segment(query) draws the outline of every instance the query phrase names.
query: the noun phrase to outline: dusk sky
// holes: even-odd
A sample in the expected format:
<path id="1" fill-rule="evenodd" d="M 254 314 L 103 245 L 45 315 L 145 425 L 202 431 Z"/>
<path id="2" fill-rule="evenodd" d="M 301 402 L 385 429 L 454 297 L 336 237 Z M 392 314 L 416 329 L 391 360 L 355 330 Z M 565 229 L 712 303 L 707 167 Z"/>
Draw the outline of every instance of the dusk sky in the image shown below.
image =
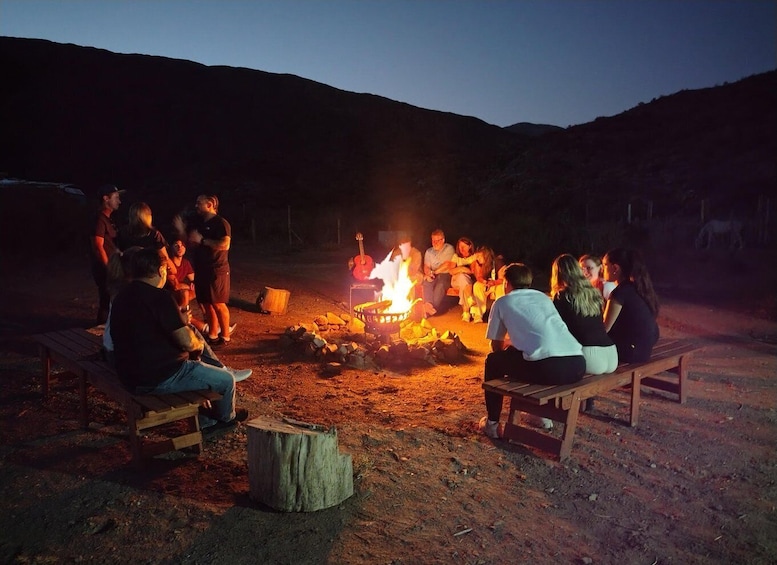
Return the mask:
<path id="1" fill-rule="evenodd" d="M 118 53 L 138 53 L 185 59 L 209 65 L 226 65 L 296 75 L 348 91 L 375 94 L 421 107 L 475 117 L 499 126 L 528 122 L 568 126 L 618 114 L 643 102 L 686 89 L 711 87 L 777 68 L 777 0 L 641 0 L 625 1 L 548 0 L 544 1 L 452 0 L 268 0 L 264 1 L 210 0 L 0 0 L 0 35 L 41 39 L 106 49 Z"/>

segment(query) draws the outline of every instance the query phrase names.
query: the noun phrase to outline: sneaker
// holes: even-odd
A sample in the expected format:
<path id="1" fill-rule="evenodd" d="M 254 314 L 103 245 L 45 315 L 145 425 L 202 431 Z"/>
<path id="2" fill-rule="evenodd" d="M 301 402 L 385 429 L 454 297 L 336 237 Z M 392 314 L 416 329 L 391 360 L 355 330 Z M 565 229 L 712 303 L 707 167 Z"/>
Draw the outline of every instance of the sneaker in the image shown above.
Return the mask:
<path id="1" fill-rule="evenodd" d="M 218 421 L 214 424 L 202 430 L 203 439 L 214 439 L 237 429 L 237 420 L 234 419 L 228 422 Z"/>
<path id="2" fill-rule="evenodd" d="M 472 318 L 472 323 L 483 323 L 483 321 L 482 316 L 478 315 L 473 315 Z"/>
<path id="3" fill-rule="evenodd" d="M 209 346 L 214 350 L 221 349 L 229 344 L 230 340 L 225 340 L 220 336 L 215 339 L 206 336 L 206 340 Z"/>
<path id="4" fill-rule="evenodd" d="M 238 408 L 240 409 L 236 409 L 235 414 L 236 412 L 235 418 L 230 422 L 240 422 L 245 421 L 248 417 L 248 413 L 247 409 L 243 408 Z"/>
<path id="5" fill-rule="evenodd" d="M 547 418 L 544 418 L 529 414 L 527 420 L 528 422 L 537 427 L 541 428 L 545 430 L 551 430 L 554 426 L 553 421 Z"/>
<path id="6" fill-rule="evenodd" d="M 478 430 L 480 431 L 489 438 L 494 439 L 500 439 L 503 435 L 503 429 L 499 422 L 495 421 L 488 420 L 487 416 L 483 416 L 479 422 L 478 426 Z"/>
<path id="7" fill-rule="evenodd" d="M 200 430 L 204 430 L 218 423 L 216 419 L 210 417 L 202 413 L 198 415 Z"/>
<path id="8" fill-rule="evenodd" d="M 463 312 L 461 318 L 463 322 L 469 322 L 471 321 L 471 317 L 469 313 L 467 312 Z"/>
<path id="9" fill-rule="evenodd" d="M 252 369 L 246 369 L 238 370 L 227 367 L 227 370 L 232 373 L 236 382 L 240 382 L 245 380 L 252 375 Z"/>

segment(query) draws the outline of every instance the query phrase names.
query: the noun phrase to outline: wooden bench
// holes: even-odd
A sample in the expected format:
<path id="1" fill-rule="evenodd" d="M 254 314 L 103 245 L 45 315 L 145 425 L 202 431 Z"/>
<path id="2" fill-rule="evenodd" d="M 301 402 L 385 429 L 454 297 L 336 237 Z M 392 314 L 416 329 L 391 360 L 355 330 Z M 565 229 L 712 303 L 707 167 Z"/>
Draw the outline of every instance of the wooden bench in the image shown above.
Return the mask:
<path id="1" fill-rule="evenodd" d="M 99 357 L 102 341 L 100 336 L 79 328 L 41 334 L 34 336 L 39 346 L 43 372 L 42 390 L 45 398 L 49 395 L 52 363 L 60 364 L 77 376 L 79 383 L 79 421 L 83 428 L 88 427 L 89 420 L 88 413 L 87 382 L 121 405 L 126 413 L 132 457 L 136 466 L 141 467 L 145 458 L 172 451 L 192 447 L 201 454 L 203 438 L 198 419 L 199 407 L 207 401 L 214 401 L 222 398 L 221 394 L 208 390 L 192 391 L 162 395 L 136 395 L 129 392 L 121 383 L 114 369 Z M 185 421 L 185 432 L 154 439 L 143 439 L 142 433 L 153 428 L 180 421 Z"/>
<path id="2" fill-rule="evenodd" d="M 556 454 L 561 461 L 569 457 L 582 401 L 619 387 L 631 386 L 630 424 L 633 428 L 638 422 L 640 394 L 642 386 L 677 394 L 679 403 L 684 404 L 687 398 L 686 380 L 689 359 L 700 347 L 687 341 L 663 339 L 654 347 L 650 360 L 642 363 L 621 364 L 613 373 L 602 375 L 587 375 L 577 383 L 565 385 L 542 385 L 508 380 L 504 378 L 490 380 L 483 383 L 483 389 L 511 398 L 508 420 L 504 430 L 504 438 Z M 563 424 L 563 431 L 560 439 L 548 433 L 521 424 L 520 411 L 549 419 Z M 664 372 L 671 373 L 659 377 Z"/>

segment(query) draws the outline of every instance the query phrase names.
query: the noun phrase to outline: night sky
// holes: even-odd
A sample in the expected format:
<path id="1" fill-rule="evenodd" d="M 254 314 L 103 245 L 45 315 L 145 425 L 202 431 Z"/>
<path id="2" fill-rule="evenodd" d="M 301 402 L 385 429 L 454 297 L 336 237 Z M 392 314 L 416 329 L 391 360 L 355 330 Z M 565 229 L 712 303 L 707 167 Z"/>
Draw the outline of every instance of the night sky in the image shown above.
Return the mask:
<path id="1" fill-rule="evenodd" d="M 348 91 L 370 93 L 422 107 L 476 117 L 499 126 L 528 122 L 568 126 L 618 114 L 641 103 L 686 89 L 711 87 L 777 68 L 777 2 L 768 0 L 600 1 L 569 0 L 525 1 L 361 0 L 284 0 L 250 1 L 222 0 L 0 0 L 0 35 L 42 39 L 101 48 L 120 53 L 139 53 L 185 59 L 209 65 L 228 65 L 296 75 Z"/>

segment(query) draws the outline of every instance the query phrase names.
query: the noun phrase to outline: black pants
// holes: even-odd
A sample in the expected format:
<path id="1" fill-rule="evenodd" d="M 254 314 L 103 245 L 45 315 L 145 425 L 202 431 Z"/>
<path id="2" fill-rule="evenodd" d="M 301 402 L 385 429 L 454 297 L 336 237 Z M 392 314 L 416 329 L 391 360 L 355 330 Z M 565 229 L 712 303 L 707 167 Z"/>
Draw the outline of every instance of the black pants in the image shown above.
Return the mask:
<path id="1" fill-rule="evenodd" d="M 585 360 L 583 356 L 552 357 L 537 361 L 525 361 L 522 352 L 513 347 L 489 354 L 485 364 L 485 380 L 504 378 L 510 380 L 543 384 L 567 384 L 579 381 L 585 373 Z M 493 392 L 485 391 L 485 401 L 489 420 L 498 421 L 501 413 L 503 396 Z"/>
<path id="2" fill-rule="evenodd" d="M 98 289 L 98 301 L 99 299 L 97 318 L 96 320 L 98 325 L 105 323 L 107 319 L 110 305 L 110 298 L 107 286 L 107 270 L 106 266 L 93 260 L 91 264 L 91 269 L 93 277 Z"/>

